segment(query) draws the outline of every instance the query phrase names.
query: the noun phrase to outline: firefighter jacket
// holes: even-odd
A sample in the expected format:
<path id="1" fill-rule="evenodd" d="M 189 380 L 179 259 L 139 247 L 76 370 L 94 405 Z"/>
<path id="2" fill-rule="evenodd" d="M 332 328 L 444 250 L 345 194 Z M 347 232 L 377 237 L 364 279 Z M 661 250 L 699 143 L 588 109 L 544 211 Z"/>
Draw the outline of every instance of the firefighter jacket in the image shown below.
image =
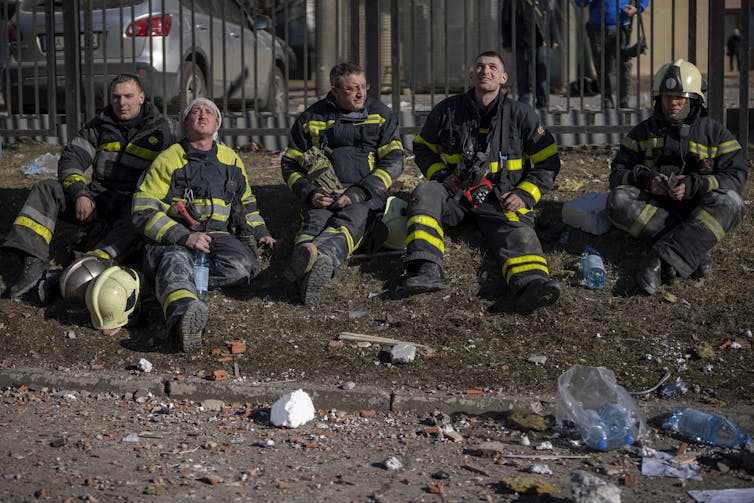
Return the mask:
<path id="1" fill-rule="evenodd" d="M 184 245 L 187 238 L 192 231 L 212 232 L 229 232 L 232 227 L 241 226 L 236 232 L 249 230 L 257 240 L 269 235 L 266 225 L 257 208 L 256 198 L 252 192 L 242 161 L 231 148 L 215 142 L 210 151 L 202 151 L 192 148 L 186 140 L 175 144 L 158 156 L 139 182 L 132 204 L 132 219 L 134 227 L 155 243 L 168 245 L 173 244 Z M 176 202 L 183 202 L 198 224 L 192 226 L 178 210 Z M 241 222 L 233 222 L 231 216 L 241 214 Z"/>
<path id="2" fill-rule="evenodd" d="M 356 189 L 362 200 L 378 199 L 384 202 L 387 198 L 388 190 L 403 170 L 403 146 L 400 140 L 397 119 L 388 107 L 369 96 L 362 111 L 346 112 L 336 106 L 332 93 L 328 93 L 327 97 L 310 106 L 297 120 L 291 130 L 288 147 L 283 156 L 281 164 L 282 176 L 290 189 L 301 201 L 307 201 L 319 186 L 306 176 L 307 172 L 302 163 L 302 154 L 315 145 L 325 152 L 332 163 L 337 176 L 344 187 L 353 187 L 349 195 Z"/>
<path id="3" fill-rule="evenodd" d="M 142 103 L 140 115 L 128 121 L 121 121 L 115 117 L 109 105 L 94 118 L 86 123 L 63 151 L 58 166 L 58 176 L 67 197 L 74 200 L 80 196 L 87 196 L 93 200 L 96 194 L 109 190 L 132 195 L 139 178 L 160 153 L 175 142 L 170 121 L 160 114 L 157 108 L 149 103 Z M 89 166 L 93 166 L 92 181 L 88 185 L 85 174 Z"/>
<path id="4" fill-rule="evenodd" d="M 708 116 L 705 108 L 697 105 L 682 124 L 673 124 L 664 119 L 658 103 L 654 114 L 631 130 L 621 142 L 619 151 L 611 165 L 610 184 L 611 188 L 621 185 L 631 185 L 649 191 L 651 181 L 659 173 L 668 174 L 683 174 L 686 187 L 684 200 L 696 201 L 705 194 L 718 188 L 733 190 L 740 194 L 747 177 L 747 172 L 744 155 L 741 145 L 725 127 Z"/>
<path id="5" fill-rule="evenodd" d="M 527 106 L 511 99 L 502 92 L 485 110 L 481 110 L 474 98 L 474 88 L 465 93 L 447 98 L 433 109 L 413 144 L 417 164 L 427 179 L 441 181 L 450 174 L 456 174 L 464 183 L 465 153 L 481 152 L 486 158 L 486 164 L 498 195 L 513 191 L 530 210 L 538 203 L 542 195 L 550 191 L 560 167 L 559 155 L 553 137 L 541 126 L 535 113 Z M 507 132 L 503 131 L 504 106 L 510 107 L 510 117 Z M 508 135 L 508 152 L 501 152 L 502 138 L 504 134 Z"/>

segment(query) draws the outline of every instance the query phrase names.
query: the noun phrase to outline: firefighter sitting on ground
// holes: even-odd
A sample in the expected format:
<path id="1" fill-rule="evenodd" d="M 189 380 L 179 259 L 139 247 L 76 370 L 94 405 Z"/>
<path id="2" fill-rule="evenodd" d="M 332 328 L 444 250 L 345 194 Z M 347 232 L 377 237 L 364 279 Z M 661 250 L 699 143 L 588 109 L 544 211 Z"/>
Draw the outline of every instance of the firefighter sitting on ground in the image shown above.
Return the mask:
<path id="1" fill-rule="evenodd" d="M 197 350 L 201 345 L 201 336 L 208 320 L 207 304 L 198 299 L 194 278 L 192 251 L 210 253 L 209 288 L 237 284 L 247 284 L 259 271 L 256 243 L 273 248 L 277 242 L 271 236 L 258 210 L 242 161 L 232 149 L 216 141 L 222 118 L 216 105 L 208 99 L 198 98 L 183 110 L 181 123 L 185 138 L 161 154 L 141 179 L 133 199 L 132 216 L 135 227 L 147 237 L 143 268 L 145 276 L 154 286 L 156 298 L 162 306 L 169 334 L 177 336 L 185 352 Z M 231 231 L 247 237 L 240 240 Z"/>
<path id="2" fill-rule="evenodd" d="M 473 86 L 468 92 L 445 99 L 432 110 L 414 144 L 417 165 L 429 181 L 416 187 L 411 196 L 408 212 L 406 271 L 403 286 L 408 295 L 447 288 L 442 268 L 444 252 L 444 227 L 459 225 L 468 217 L 475 221 L 492 251 L 502 265 L 501 274 L 509 290 L 514 294 L 515 310 L 524 313 L 555 303 L 561 294 L 561 285 L 550 277 L 547 263 L 534 228 L 533 210 L 543 194 L 551 189 L 560 166 L 559 156 L 552 136 L 542 126 L 533 109 L 510 98 L 500 87 L 509 79 L 500 56 L 497 52 L 490 51 L 479 54 L 470 73 Z"/>
<path id="3" fill-rule="evenodd" d="M 309 107 L 298 119 L 291 129 L 289 143 L 281 162 L 282 175 L 288 186 L 303 203 L 301 226 L 295 238 L 295 245 L 290 264 L 285 272 L 286 278 L 298 284 L 303 302 L 310 305 L 319 302 L 321 289 L 331 280 L 340 266 L 362 243 L 380 213 L 384 210 L 389 189 L 403 170 L 403 147 L 400 140 L 397 119 L 391 110 L 379 101 L 367 96 L 368 87 L 362 69 L 356 64 L 344 62 L 334 66 L 330 73 L 331 90 L 326 97 Z"/>
<path id="4" fill-rule="evenodd" d="M 109 105 L 82 128 L 63 150 L 58 165 L 58 179 L 40 181 L 34 185 L 3 243 L 3 247 L 16 251 L 23 259 L 23 268 L 19 276 L 6 292 L 9 297 L 17 299 L 36 286 L 42 278 L 48 266 L 51 242 L 58 219 L 74 222 L 85 230 L 104 229 L 104 232 L 98 232 L 89 254 L 104 260 L 121 260 L 136 247 L 139 237 L 131 224 L 130 213 L 130 201 L 139 178 L 159 153 L 175 142 L 169 121 L 161 115 L 154 105 L 144 102 L 145 96 L 139 79 L 135 75 L 123 74 L 112 79 L 109 88 Z M 91 165 L 93 173 L 91 182 L 87 183 L 84 175 Z M 76 275 L 74 263 L 71 273 Z M 93 279 L 88 276 L 80 281 Z"/>
<path id="5" fill-rule="evenodd" d="M 744 216 L 744 203 L 740 195 L 747 177 L 744 153 L 740 144 L 726 128 L 708 116 L 704 103 L 705 84 L 699 71 L 693 64 L 681 59 L 661 67 L 654 77 L 652 89 L 655 102 L 654 115 L 636 126 L 622 141 L 612 165 L 610 180 L 611 191 L 607 203 L 609 216 L 615 225 L 651 246 L 635 276 L 636 284 L 649 295 L 655 294 L 662 283 L 675 277 L 708 276 L 715 268 L 709 252 Z"/>

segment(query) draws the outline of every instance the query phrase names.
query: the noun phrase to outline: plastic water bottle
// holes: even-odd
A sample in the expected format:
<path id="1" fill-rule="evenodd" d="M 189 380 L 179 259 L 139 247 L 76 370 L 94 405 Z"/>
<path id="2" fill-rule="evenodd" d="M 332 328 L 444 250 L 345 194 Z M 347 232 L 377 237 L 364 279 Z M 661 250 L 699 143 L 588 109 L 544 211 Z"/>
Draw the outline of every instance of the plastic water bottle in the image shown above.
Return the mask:
<path id="1" fill-rule="evenodd" d="M 752 439 L 747 436 L 733 423 L 725 418 L 691 408 L 676 409 L 665 424 L 663 424 L 663 429 L 677 433 L 695 442 L 727 447 L 735 447 Z"/>
<path id="2" fill-rule="evenodd" d="M 586 445 L 593 449 L 603 451 L 619 448 L 625 444 L 632 445 L 636 439 L 634 429 L 622 408 L 615 404 L 609 403 L 602 406 L 599 411 L 588 409 L 584 411 L 586 418 L 583 424 L 577 425 L 580 433 Z"/>
<path id="3" fill-rule="evenodd" d="M 590 289 L 603 289 L 606 280 L 604 265 L 600 255 L 588 245 L 587 245 L 581 257 L 581 262 L 583 275 L 586 286 Z"/>
<path id="4" fill-rule="evenodd" d="M 208 253 L 197 250 L 194 250 L 194 273 L 195 285 L 199 299 L 206 300 L 208 296 L 208 290 L 209 268 L 210 262 Z"/>

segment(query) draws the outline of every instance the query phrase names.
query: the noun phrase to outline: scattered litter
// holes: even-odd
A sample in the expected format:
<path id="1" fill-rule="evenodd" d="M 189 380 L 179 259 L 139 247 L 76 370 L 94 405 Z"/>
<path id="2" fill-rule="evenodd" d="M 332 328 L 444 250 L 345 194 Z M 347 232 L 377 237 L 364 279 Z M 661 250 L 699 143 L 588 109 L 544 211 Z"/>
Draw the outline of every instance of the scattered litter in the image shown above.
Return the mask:
<path id="1" fill-rule="evenodd" d="M 369 313 L 369 309 L 367 308 L 361 308 L 359 309 L 355 309 L 348 312 L 349 319 L 355 319 L 367 316 Z"/>
<path id="2" fill-rule="evenodd" d="M 152 395 L 147 389 L 143 388 L 138 388 L 133 394 L 133 400 L 139 403 L 143 403 L 147 401 Z"/>
<path id="3" fill-rule="evenodd" d="M 356 385 L 353 381 L 348 381 L 346 382 L 341 384 L 341 389 L 349 391 L 350 390 L 354 389 Z"/>
<path id="4" fill-rule="evenodd" d="M 551 442 L 549 441 L 544 441 L 535 447 L 537 451 L 549 450 L 553 450 L 553 446 Z"/>
<path id="5" fill-rule="evenodd" d="M 519 459 L 553 460 L 570 459 L 591 459 L 591 456 L 583 455 L 528 455 L 508 454 L 504 454 L 500 456 L 504 458 Z"/>
<path id="6" fill-rule="evenodd" d="M 264 446 L 270 448 L 275 447 L 276 444 L 274 440 L 272 439 L 266 439 Z"/>
<path id="7" fill-rule="evenodd" d="M 675 295 L 669 292 L 663 292 L 662 295 L 663 300 L 667 302 L 672 304 L 677 303 L 678 299 Z"/>
<path id="8" fill-rule="evenodd" d="M 754 488 L 742 488 L 739 489 L 705 490 L 696 490 L 688 491 L 688 493 L 697 503 L 749 503 L 754 501 Z"/>
<path id="9" fill-rule="evenodd" d="M 34 159 L 28 166 L 21 169 L 22 174 L 27 175 L 42 175 L 53 174 L 57 172 L 57 167 L 60 156 L 59 154 L 46 153 Z"/>
<path id="10" fill-rule="evenodd" d="M 649 448 L 645 448 L 642 452 L 642 475 L 646 476 L 663 477 L 670 477 L 694 480 L 702 480 L 701 471 L 696 461 L 680 465 L 673 462 L 674 455 L 663 451 L 656 451 Z"/>
<path id="11" fill-rule="evenodd" d="M 654 386 L 646 390 L 635 392 L 630 392 L 630 394 L 635 395 L 642 395 L 651 393 L 658 389 L 671 375 L 670 371 L 666 371 L 666 372 Z M 651 355 L 644 355 L 650 357 L 649 359 L 651 360 Z"/>
<path id="12" fill-rule="evenodd" d="M 524 435 L 524 437 L 523 435 L 519 441 L 519 444 L 523 446 L 529 446 L 531 443 L 530 438 L 529 440 L 528 436 Z"/>
<path id="13" fill-rule="evenodd" d="M 504 477 L 500 479 L 502 485 L 509 490 L 521 494 L 535 494 L 539 495 L 546 494 L 552 494 L 554 490 L 553 486 L 548 482 L 536 477 L 525 477 Z"/>
<path id="14" fill-rule="evenodd" d="M 741 349 L 742 347 L 742 346 L 739 342 L 735 341 L 731 343 L 730 348 L 736 350 Z"/>
<path id="15" fill-rule="evenodd" d="M 409 344 L 401 343 L 393 346 L 390 352 L 390 359 L 391 363 L 396 364 L 410 363 L 414 361 L 416 357 L 416 346 Z"/>
<path id="16" fill-rule="evenodd" d="M 527 361 L 533 363 L 537 365 L 544 365 L 547 360 L 547 356 L 543 355 L 532 355 L 527 358 Z"/>
<path id="17" fill-rule="evenodd" d="M 688 387 L 679 376 L 674 382 L 664 386 L 660 394 L 664 397 L 670 397 L 678 395 L 682 395 L 688 392 Z"/>
<path id="18" fill-rule="evenodd" d="M 389 338 L 364 334 L 345 332 L 341 332 L 338 337 L 342 340 L 353 341 L 358 341 L 374 343 L 394 345 L 401 344 L 412 344 L 422 351 L 423 351 L 425 355 L 429 357 L 434 356 L 436 350 L 426 345 L 415 343 Z"/>
<path id="19" fill-rule="evenodd" d="M 680 301 L 682 306 L 687 309 L 691 309 L 692 306 L 691 306 L 690 302 L 685 299 L 681 299 L 681 301 Z"/>
<path id="20" fill-rule="evenodd" d="M 528 468 L 530 473 L 545 475 L 550 475 L 554 472 L 545 464 L 534 464 Z"/>
<path id="21" fill-rule="evenodd" d="M 712 359 L 716 356 L 713 348 L 708 342 L 703 341 L 697 344 L 695 348 L 695 352 L 698 358 L 703 359 Z"/>
<path id="22" fill-rule="evenodd" d="M 383 466 L 386 470 L 391 471 L 396 471 L 402 469 L 403 465 L 399 459 L 395 457 L 389 457 L 383 461 Z"/>
<path id="23" fill-rule="evenodd" d="M 138 361 L 137 365 L 137 369 L 141 371 L 146 373 L 150 373 L 153 369 L 153 364 L 146 359 L 142 358 Z"/>
<path id="24" fill-rule="evenodd" d="M 136 443 L 140 442 L 140 438 L 138 434 L 132 433 L 122 439 L 123 444 L 124 443 Z"/>
<path id="25" fill-rule="evenodd" d="M 309 395 L 304 391 L 300 389 L 287 394 L 282 397 L 272 405 L 270 419 L 273 425 L 291 428 L 295 428 L 302 425 L 311 420 L 314 419 L 315 411 L 313 403 Z"/>
<path id="26" fill-rule="evenodd" d="M 565 203 L 562 208 L 562 220 L 564 223 L 595 235 L 600 235 L 606 233 L 612 226 L 606 212 L 607 193 L 599 193 L 590 191 L 577 198 L 571 200 Z"/>
<path id="27" fill-rule="evenodd" d="M 592 474 L 581 470 L 576 470 L 571 473 L 571 490 L 574 503 L 598 502 L 603 503 L 620 503 L 621 499 L 621 490 L 616 486 L 607 482 Z"/>

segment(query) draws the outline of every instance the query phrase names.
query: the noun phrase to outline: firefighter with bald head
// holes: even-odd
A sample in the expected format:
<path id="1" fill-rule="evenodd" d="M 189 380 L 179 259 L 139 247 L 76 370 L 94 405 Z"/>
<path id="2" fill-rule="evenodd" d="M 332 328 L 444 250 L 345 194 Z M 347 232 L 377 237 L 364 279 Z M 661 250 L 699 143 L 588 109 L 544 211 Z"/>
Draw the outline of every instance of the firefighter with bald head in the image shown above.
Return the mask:
<path id="1" fill-rule="evenodd" d="M 706 86 L 698 68 L 684 59 L 661 66 L 654 78 L 652 90 L 655 103 L 654 114 L 634 128 L 622 141 L 618 152 L 611 165 L 610 183 L 611 189 L 607 205 L 609 216 L 615 225 L 648 244 L 649 249 L 635 276 L 636 285 L 649 295 L 655 294 L 664 282 L 669 282 L 675 277 L 702 277 L 710 275 L 715 267 L 709 251 L 744 218 L 744 204 L 741 193 L 747 178 L 744 152 L 738 141 L 723 125 L 709 117 L 705 105 Z"/>

